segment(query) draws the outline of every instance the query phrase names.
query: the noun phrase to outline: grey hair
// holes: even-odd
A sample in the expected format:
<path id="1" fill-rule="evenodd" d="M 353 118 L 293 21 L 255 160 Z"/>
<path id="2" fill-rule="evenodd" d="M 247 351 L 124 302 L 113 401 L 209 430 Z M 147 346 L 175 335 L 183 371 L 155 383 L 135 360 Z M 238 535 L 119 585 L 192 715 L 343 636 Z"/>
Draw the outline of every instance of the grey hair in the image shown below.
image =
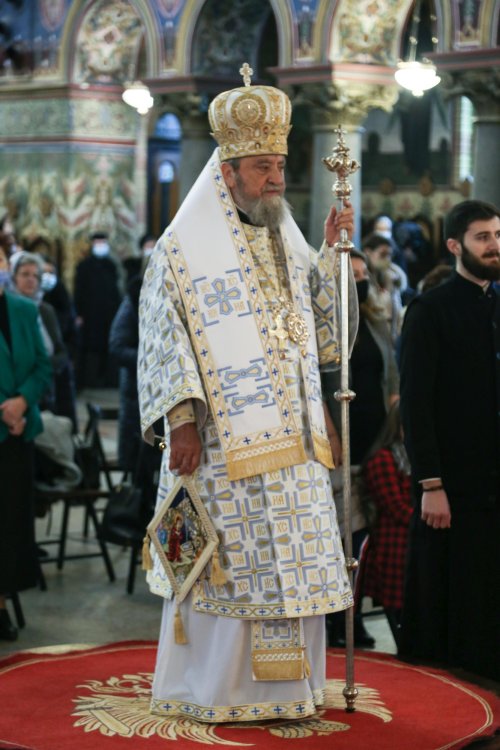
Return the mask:
<path id="1" fill-rule="evenodd" d="M 43 270 L 43 263 L 40 257 L 33 253 L 23 251 L 15 258 L 13 263 L 12 272 L 13 276 L 15 277 L 20 268 L 26 265 L 36 265 L 38 269 L 39 275 L 41 277 Z"/>
<path id="2" fill-rule="evenodd" d="M 235 172 L 238 172 L 239 170 L 240 165 L 241 161 L 241 157 L 237 157 L 239 158 L 232 158 L 228 159 L 223 163 L 229 164 Z"/>

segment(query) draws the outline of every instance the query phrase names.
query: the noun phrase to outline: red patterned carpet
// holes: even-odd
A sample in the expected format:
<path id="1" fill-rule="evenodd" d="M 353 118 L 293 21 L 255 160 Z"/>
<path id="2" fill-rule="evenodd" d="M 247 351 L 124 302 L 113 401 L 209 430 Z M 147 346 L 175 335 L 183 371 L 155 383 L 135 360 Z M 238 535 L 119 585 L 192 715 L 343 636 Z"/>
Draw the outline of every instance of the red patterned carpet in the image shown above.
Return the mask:
<path id="1" fill-rule="evenodd" d="M 202 745 L 297 750 L 360 750 L 459 750 L 484 737 L 491 737 L 500 723 L 500 700 L 491 693 L 462 682 L 439 670 L 406 665 L 385 654 L 357 652 L 355 662 L 356 685 L 359 690 L 355 713 L 346 713 L 342 690 L 344 686 L 345 658 L 342 652 L 330 649 L 327 653 L 328 688 L 326 706 L 313 718 L 301 722 L 279 721 L 248 725 L 205 725 L 189 719 L 169 720 L 149 715 L 148 706 L 157 645 L 149 642 L 122 642 L 99 647 L 47 653 L 23 652 L 0 660 L 0 748 L 31 750 L 157 750 L 194 750 Z"/>

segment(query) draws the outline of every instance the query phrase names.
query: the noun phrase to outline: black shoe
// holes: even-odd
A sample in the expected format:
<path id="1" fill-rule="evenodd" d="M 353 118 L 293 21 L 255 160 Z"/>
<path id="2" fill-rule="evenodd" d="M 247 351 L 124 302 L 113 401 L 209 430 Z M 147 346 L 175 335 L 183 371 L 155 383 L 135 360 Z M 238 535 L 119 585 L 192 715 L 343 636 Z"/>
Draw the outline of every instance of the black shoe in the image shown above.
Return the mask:
<path id="1" fill-rule="evenodd" d="M 369 633 L 365 628 L 363 623 L 355 622 L 354 631 L 354 643 L 355 647 L 362 648 L 374 648 L 376 643 L 375 638 L 369 634 Z"/>
<path id="2" fill-rule="evenodd" d="M 344 612 L 339 613 L 330 613 L 326 615 L 326 626 L 327 646 L 335 648 L 345 648 L 346 644 L 345 637 L 345 623 Z"/>
<path id="3" fill-rule="evenodd" d="M 13 641 L 17 640 L 18 636 L 18 632 L 17 628 L 13 625 L 10 619 L 8 611 L 5 609 L 0 609 L 0 640 L 4 640 Z"/>
<path id="4" fill-rule="evenodd" d="M 339 635 L 328 641 L 328 643 L 329 647 L 338 648 L 345 648 L 346 646 L 346 641 L 344 637 Z"/>

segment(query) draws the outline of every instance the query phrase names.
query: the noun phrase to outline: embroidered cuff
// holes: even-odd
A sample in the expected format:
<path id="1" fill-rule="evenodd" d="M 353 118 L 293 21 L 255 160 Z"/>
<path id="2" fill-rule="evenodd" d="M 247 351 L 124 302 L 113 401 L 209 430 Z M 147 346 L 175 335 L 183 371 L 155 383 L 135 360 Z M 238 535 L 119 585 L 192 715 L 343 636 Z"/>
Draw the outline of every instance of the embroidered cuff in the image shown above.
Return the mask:
<path id="1" fill-rule="evenodd" d="M 167 417 L 171 431 L 187 423 L 193 423 L 196 421 L 192 399 L 188 399 L 181 402 L 175 406 L 168 412 Z"/>

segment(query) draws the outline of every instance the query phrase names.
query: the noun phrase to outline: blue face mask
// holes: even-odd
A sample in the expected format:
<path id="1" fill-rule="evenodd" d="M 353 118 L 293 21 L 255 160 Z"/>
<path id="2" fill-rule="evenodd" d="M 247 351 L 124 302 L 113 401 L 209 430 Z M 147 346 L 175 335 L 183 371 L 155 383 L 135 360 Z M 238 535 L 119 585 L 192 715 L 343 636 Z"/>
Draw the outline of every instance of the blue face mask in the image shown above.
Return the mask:
<path id="1" fill-rule="evenodd" d="M 10 285 L 11 279 L 11 275 L 9 271 L 7 270 L 1 270 L 0 268 L 0 287 L 2 288 L 11 286 Z"/>
<path id="2" fill-rule="evenodd" d="M 49 272 L 43 272 L 41 280 L 41 290 L 44 292 L 49 292 L 54 288 L 57 283 L 57 275 L 53 273 Z"/>

